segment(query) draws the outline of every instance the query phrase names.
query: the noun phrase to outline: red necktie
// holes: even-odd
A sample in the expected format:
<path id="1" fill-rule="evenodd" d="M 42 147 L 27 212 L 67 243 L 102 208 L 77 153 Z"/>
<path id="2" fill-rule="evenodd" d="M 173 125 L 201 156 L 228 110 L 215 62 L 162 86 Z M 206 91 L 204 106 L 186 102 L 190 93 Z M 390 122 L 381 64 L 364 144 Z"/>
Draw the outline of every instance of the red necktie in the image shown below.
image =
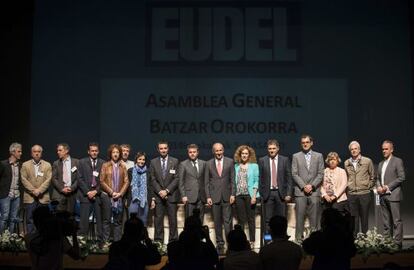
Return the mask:
<path id="1" fill-rule="evenodd" d="M 222 173 L 222 169 L 221 160 L 217 160 L 217 171 L 219 176 L 221 177 Z"/>

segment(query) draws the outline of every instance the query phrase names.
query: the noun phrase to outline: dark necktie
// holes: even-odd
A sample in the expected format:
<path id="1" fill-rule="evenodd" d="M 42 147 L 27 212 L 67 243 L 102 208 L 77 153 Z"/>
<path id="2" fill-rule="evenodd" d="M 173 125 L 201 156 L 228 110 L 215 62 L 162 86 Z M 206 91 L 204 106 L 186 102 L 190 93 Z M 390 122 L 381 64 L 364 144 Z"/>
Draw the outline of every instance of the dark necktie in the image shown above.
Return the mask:
<path id="1" fill-rule="evenodd" d="M 193 165 L 194 168 L 197 176 L 198 176 L 198 172 L 197 161 L 192 161 Z"/>
<path id="2" fill-rule="evenodd" d="M 167 173 L 166 160 L 167 159 L 163 158 L 161 159 L 162 163 L 162 177 L 165 178 Z"/>
<path id="3" fill-rule="evenodd" d="M 92 187 L 96 187 L 97 184 L 95 175 L 96 165 L 96 160 L 92 160 L 92 173 L 93 171 L 91 185 Z"/>

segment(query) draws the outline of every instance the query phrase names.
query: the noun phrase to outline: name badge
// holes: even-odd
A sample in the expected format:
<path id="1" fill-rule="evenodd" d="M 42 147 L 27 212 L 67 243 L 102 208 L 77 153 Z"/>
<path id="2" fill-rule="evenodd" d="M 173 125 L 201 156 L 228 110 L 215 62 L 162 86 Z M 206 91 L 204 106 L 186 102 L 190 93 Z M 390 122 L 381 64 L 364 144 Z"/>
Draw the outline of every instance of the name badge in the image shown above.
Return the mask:
<path id="1" fill-rule="evenodd" d="M 175 174 L 176 173 L 175 169 L 172 169 L 168 172 L 171 174 Z"/>
<path id="2" fill-rule="evenodd" d="M 73 167 L 72 167 L 71 171 L 72 173 L 76 171 L 77 169 L 77 167 L 75 166 Z"/>
<path id="3" fill-rule="evenodd" d="M 99 172 L 95 171 L 93 171 L 93 176 L 98 177 L 99 176 Z"/>
<path id="4" fill-rule="evenodd" d="M 38 171 L 37 176 L 43 177 L 44 175 L 44 173 L 43 172 L 39 172 Z"/>

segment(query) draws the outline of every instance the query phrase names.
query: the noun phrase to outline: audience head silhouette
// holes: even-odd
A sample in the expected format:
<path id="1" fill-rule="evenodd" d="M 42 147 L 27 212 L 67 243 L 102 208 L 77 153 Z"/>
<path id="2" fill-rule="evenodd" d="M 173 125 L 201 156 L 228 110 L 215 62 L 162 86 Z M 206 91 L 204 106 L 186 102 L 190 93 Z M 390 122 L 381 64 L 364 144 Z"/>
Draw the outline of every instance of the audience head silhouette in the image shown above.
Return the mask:
<path id="1" fill-rule="evenodd" d="M 184 227 L 184 231 L 197 231 L 201 229 L 202 225 L 200 218 L 196 215 L 194 215 L 187 217 L 185 220 Z"/>
<path id="2" fill-rule="evenodd" d="M 286 238 L 290 237 L 287 234 L 287 220 L 285 217 L 276 215 L 271 218 L 269 222 L 270 231 L 273 239 L 278 238 Z"/>
<path id="3" fill-rule="evenodd" d="M 245 233 L 242 228 L 239 224 L 238 224 L 234 226 L 234 230 L 230 231 L 228 235 L 228 245 L 229 250 L 235 251 L 239 251 L 246 250 L 250 249 L 250 245 L 248 241 Z"/>
<path id="4" fill-rule="evenodd" d="M 142 240 L 142 238 L 144 227 L 143 222 L 135 215 L 131 215 L 129 219 L 125 222 L 124 227 L 124 232 L 122 238 L 122 240 L 127 241 L 138 241 Z"/>

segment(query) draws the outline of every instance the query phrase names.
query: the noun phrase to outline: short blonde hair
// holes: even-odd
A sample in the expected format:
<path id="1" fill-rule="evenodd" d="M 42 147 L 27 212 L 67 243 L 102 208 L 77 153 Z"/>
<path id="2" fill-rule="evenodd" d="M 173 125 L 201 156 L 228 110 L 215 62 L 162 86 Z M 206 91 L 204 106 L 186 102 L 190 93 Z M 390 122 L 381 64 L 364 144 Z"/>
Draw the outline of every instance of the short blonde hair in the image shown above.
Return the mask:
<path id="1" fill-rule="evenodd" d="M 234 156 L 234 161 L 237 163 L 241 163 L 241 152 L 246 149 L 247 149 L 249 153 L 249 158 L 248 162 L 251 163 L 257 163 L 257 161 L 255 151 L 253 148 L 247 145 L 240 145 L 236 150 Z"/>
<path id="2" fill-rule="evenodd" d="M 329 161 L 333 159 L 335 159 L 339 162 L 337 163 L 341 163 L 341 160 L 337 152 L 332 152 L 328 153 L 328 154 L 325 160 L 325 163 L 329 165 Z"/>

